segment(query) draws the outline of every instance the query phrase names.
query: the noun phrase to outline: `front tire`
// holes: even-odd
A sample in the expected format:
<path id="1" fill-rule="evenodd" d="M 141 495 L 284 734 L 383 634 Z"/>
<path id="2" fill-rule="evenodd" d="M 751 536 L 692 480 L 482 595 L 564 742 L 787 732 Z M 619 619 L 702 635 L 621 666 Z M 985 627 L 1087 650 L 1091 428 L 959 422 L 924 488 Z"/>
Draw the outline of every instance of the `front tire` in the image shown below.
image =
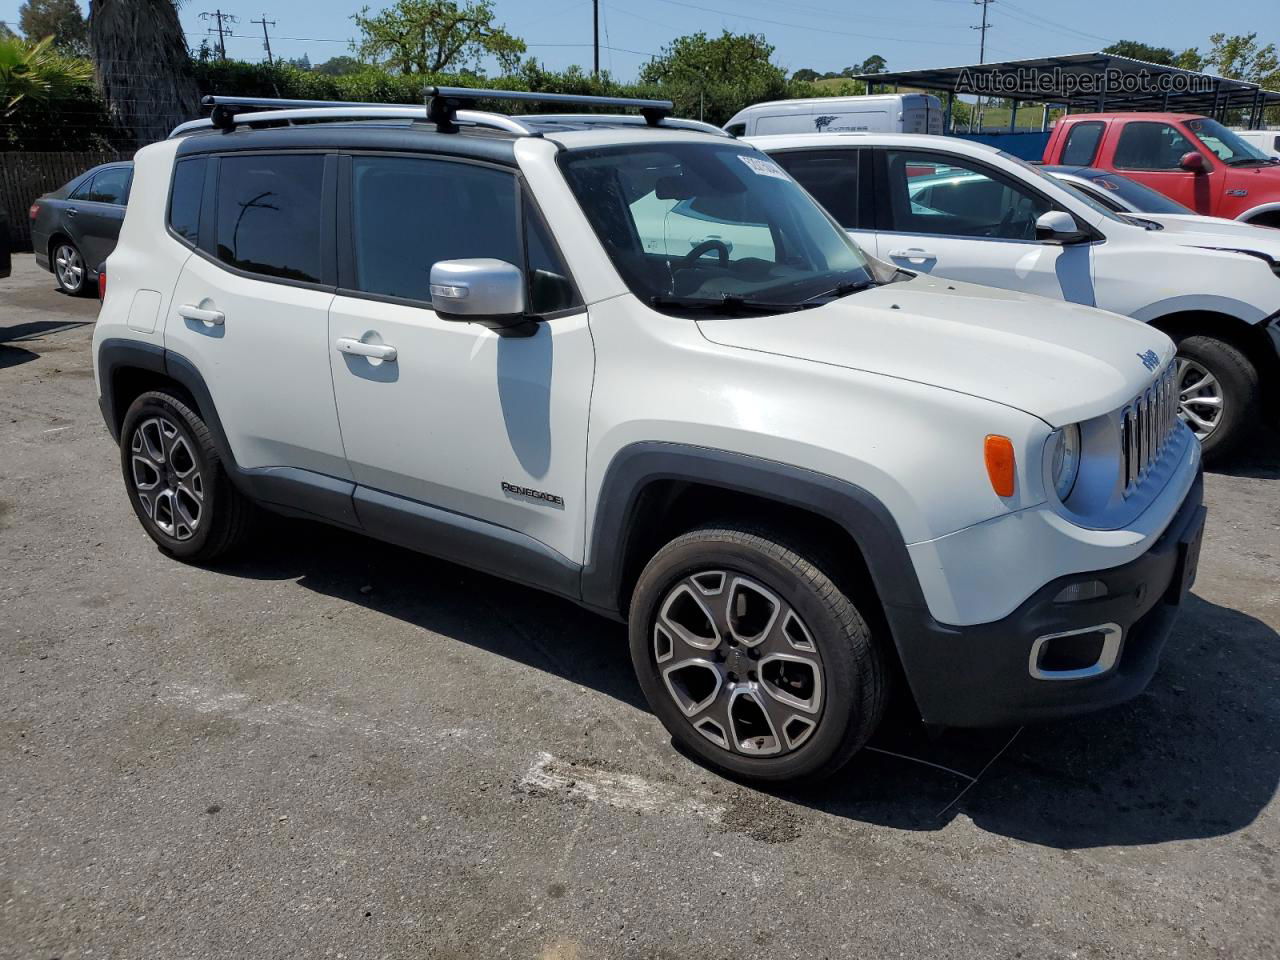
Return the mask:
<path id="1" fill-rule="evenodd" d="M 1219 463 L 1253 433 L 1261 417 L 1259 377 L 1255 367 L 1243 353 L 1231 344 L 1209 336 L 1193 335 L 1179 340 L 1177 350 L 1179 405 L 1179 417 L 1199 438 L 1206 463 Z"/>
<path id="2" fill-rule="evenodd" d="M 884 713 L 888 673 L 878 646 L 858 608 L 816 561 L 818 552 L 767 530 L 717 525 L 694 530 L 668 543 L 651 559 L 638 580 L 632 601 L 629 632 L 633 664 L 650 706 L 676 742 L 704 762 L 735 777 L 765 782 L 820 779 L 837 771 L 871 736 Z"/>
<path id="3" fill-rule="evenodd" d="M 51 255 L 51 263 L 57 284 L 62 291 L 71 296 L 83 296 L 88 288 L 88 271 L 83 257 L 76 245 L 68 239 L 61 239 L 54 245 Z"/>
<path id="4" fill-rule="evenodd" d="M 164 552 L 176 558 L 199 563 L 209 562 L 237 547 L 248 535 L 254 507 L 231 483 L 204 421 L 182 398 L 165 391 L 149 391 L 139 396 L 130 406 L 123 421 L 120 446 L 122 469 L 129 499 L 142 526 Z"/>

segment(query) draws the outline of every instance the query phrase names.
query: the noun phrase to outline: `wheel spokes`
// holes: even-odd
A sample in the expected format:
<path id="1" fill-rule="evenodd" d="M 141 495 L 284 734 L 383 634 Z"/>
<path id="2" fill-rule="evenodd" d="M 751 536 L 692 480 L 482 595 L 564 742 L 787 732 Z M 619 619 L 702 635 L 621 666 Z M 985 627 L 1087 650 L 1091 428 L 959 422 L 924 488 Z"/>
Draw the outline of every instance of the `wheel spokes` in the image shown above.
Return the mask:
<path id="1" fill-rule="evenodd" d="M 174 424 L 161 417 L 154 417 L 145 421 L 136 429 L 130 442 L 130 470 L 136 495 L 145 515 L 165 534 L 179 540 L 189 539 L 197 532 L 203 515 L 205 492 L 204 482 L 196 460 L 186 440 Z"/>

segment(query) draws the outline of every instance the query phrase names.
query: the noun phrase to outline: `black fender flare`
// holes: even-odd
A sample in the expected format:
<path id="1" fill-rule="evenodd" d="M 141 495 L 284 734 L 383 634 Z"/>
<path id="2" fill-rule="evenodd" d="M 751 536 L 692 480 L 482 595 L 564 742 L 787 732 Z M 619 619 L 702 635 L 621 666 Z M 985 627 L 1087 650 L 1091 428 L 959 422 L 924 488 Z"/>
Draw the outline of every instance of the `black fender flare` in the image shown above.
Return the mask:
<path id="1" fill-rule="evenodd" d="M 882 606 L 925 608 L 925 601 L 898 524 L 880 500 L 858 485 L 825 474 L 779 462 L 718 449 L 675 443 L 639 442 L 620 449 L 605 472 L 590 533 L 588 561 L 582 572 L 581 591 L 583 604 L 618 617 L 627 605 L 622 594 L 627 554 L 640 494 L 650 483 L 667 480 L 687 481 L 752 495 L 822 516 L 842 527 L 860 548 Z"/>

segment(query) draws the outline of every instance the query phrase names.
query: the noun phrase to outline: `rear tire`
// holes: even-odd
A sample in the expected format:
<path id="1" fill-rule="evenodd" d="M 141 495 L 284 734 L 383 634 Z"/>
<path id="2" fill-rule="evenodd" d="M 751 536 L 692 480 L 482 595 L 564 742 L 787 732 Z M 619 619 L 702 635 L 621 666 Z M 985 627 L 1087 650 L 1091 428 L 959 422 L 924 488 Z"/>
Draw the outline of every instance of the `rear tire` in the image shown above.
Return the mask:
<path id="1" fill-rule="evenodd" d="M 88 277 L 88 270 L 83 257 L 77 246 L 71 240 L 63 238 L 52 245 L 50 264 L 59 288 L 65 293 L 71 296 L 84 296 L 89 288 Z"/>
<path id="2" fill-rule="evenodd" d="M 1246 356 L 1236 347 L 1220 339 L 1203 335 L 1190 335 L 1179 340 L 1177 347 L 1179 402 L 1179 417 L 1200 437 L 1205 463 L 1220 463 L 1254 432 L 1262 416 L 1258 372 Z"/>
<path id="3" fill-rule="evenodd" d="M 120 446 L 122 469 L 130 501 L 145 530 L 165 553 L 182 560 L 205 564 L 231 551 L 246 539 L 256 510 L 231 482 L 203 419 L 180 397 L 162 390 L 143 393 L 130 406 L 123 421 Z"/>
<path id="4" fill-rule="evenodd" d="M 634 590 L 629 627 L 632 659 L 647 701 L 675 741 L 698 759 L 734 777 L 764 782 L 815 780 L 834 774 L 868 739 L 881 721 L 887 698 L 888 674 L 879 646 L 854 603 L 819 565 L 820 551 L 773 531 L 734 524 L 698 528 L 669 542 L 648 562 Z"/>

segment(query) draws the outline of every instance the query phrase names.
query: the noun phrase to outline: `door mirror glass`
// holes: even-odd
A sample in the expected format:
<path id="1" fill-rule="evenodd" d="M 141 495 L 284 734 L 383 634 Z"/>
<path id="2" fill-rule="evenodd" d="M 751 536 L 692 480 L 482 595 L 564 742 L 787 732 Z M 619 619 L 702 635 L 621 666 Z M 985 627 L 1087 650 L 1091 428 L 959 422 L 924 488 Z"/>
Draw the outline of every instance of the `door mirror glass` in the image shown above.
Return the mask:
<path id="1" fill-rule="evenodd" d="M 1198 173 L 1202 173 L 1206 171 L 1207 167 L 1203 155 L 1196 151 L 1191 151 L 1182 155 L 1179 161 L 1179 166 L 1185 170 Z"/>
<path id="2" fill-rule="evenodd" d="M 1035 222 L 1036 239 L 1043 242 L 1066 243 L 1082 242 L 1088 236 L 1079 229 L 1074 218 L 1067 211 L 1051 210 L 1039 216 Z"/>
<path id="3" fill-rule="evenodd" d="M 526 310 L 525 281 L 523 271 L 509 262 L 489 258 L 438 261 L 431 267 L 430 288 L 432 307 L 442 319 L 477 322 L 495 328 L 513 326 L 524 322 Z"/>

